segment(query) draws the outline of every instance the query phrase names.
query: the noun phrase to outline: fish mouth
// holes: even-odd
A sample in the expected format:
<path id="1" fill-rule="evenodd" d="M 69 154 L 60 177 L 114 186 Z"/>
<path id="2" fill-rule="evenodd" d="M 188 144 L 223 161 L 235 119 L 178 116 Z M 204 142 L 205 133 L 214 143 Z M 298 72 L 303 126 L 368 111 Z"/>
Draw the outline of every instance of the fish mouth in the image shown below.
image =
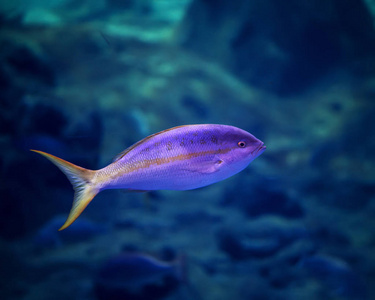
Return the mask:
<path id="1" fill-rule="evenodd" d="M 265 151 L 266 149 L 266 147 L 263 142 L 251 153 L 254 155 L 259 155 Z"/>

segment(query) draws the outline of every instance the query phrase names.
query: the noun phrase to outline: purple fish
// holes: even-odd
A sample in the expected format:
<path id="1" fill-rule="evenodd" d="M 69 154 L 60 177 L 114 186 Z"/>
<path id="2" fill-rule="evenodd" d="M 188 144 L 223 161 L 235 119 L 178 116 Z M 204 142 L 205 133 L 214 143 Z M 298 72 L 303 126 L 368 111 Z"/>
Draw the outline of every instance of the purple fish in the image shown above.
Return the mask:
<path id="1" fill-rule="evenodd" d="M 31 150 L 46 157 L 64 172 L 74 187 L 75 193 L 72 209 L 65 223 L 59 230 L 63 230 L 72 224 L 96 195 L 101 191 L 107 189 L 123 189 L 141 191 L 160 190 L 164 189 L 171 190 L 188 190 L 206 186 L 225 179 L 239 172 L 248 166 L 250 162 L 263 153 L 266 148 L 262 142 L 246 131 L 232 126 L 211 124 L 200 124 L 179 126 L 153 134 L 136 143 L 118 155 L 110 165 L 96 171 L 82 168 L 50 154 L 36 150 Z"/>

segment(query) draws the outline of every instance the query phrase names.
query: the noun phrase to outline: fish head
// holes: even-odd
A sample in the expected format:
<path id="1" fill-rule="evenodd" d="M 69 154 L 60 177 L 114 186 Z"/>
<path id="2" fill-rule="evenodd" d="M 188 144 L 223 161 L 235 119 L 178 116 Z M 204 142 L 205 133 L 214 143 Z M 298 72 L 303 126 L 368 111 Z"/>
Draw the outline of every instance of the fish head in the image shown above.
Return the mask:
<path id="1" fill-rule="evenodd" d="M 248 164 L 264 152 L 266 148 L 264 145 L 264 143 L 248 132 L 238 128 L 234 127 L 230 127 L 230 130 L 226 131 L 222 136 L 222 143 L 223 149 L 227 149 L 226 151 L 222 151 L 219 155 L 220 159 L 231 169 L 238 172 L 246 168 Z"/>

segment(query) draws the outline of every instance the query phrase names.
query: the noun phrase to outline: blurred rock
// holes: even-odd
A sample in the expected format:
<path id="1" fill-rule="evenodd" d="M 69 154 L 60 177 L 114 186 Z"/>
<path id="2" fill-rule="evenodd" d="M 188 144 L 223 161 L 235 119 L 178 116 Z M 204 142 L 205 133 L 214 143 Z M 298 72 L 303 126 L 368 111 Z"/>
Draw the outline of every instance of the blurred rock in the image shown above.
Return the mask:
<path id="1" fill-rule="evenodd" d="M 95 293 L 98 299 L 113 300 L 118 300 L 122 299 L 135 300 L 162 299 L 169 295 L 177 288 L 181 281 L 180 273 L 183 266 L 179 263 L 170 263 L 159 260 L 151 256 L 136 252 L 134 253 L 126 253 L 112 258 L 102 265 L 95 281 Z"/>
<path id="2" fill-rule="evenodd" d="M 300 203 L 293 199 L 283 190 L 275 186 L 270 186 L 270 183 L 264 182 L 255 182 L 250 186 L 245 182 L 239 182 L 238 185 L 227 191 L 226 195 L 222 203 L 224 205 L 233 205 L 237 207 L 248 216 L 252 218 L 267 215 L 275 215 L 282 216 L 286 218 L 295 219 L 302 218 L 305 213 L 303 208 Z M 238 198 L 233 196 L 235 190 L 241 190 L 241 197 Z"/>
<path id="3" fill-rule="evenodd" d="M 311 233 L 311 236 L 315 239 L 318 244 L 327 246 L 331 246 L 339 248 L 344 247 L 349 247 L 351 244 L 350 238 L 344 233 L 346 232 L 340 232 L 333 228 L 327 227 L 320 227 L 322 228 L 318 228 Z"/>
<path id="4" fill-rule="evenodd" d="M 270 217 L 251 222 L 251 225 L 237 232 L 232 229 L 222 229 L 217 234 L 218 247 L 232 258 L 232 259 L 239 260 L 254 258 L 262 259 L 270 257 L 276 254 L 284 248 L 289 246 L 294 242 L 301 239 L 306 239 L 309 235 L 306 229 L 288 223 L 279 219 Z"/>
<path id="5" fill-rule="evenodd" d="M 236 234 L 226 230 L 221 230 L 217 236 L 219 249 L 223 251 L 233 259 L 236 260 L 242 260 L 252 258 L 266 258 L 275 254 L 282 248 L 282 246 L 277 238 L 275 239 L 250 240 L 243 236 L 239 236 Z"/>
<path id="6" fill-rule="evenodd" d="M 73 160 L 75 164 L 91 169 L 95 169 L 99 167 L 98 164 L 100 157 L 100 152 L 99 150 L 101 146 L 103 137 L 103 129 L 102 116 L 98 113 L 94 112 L 86 115 L 80 120 L 70 130 L 65 133 L 63 140 L 67 141 L 69 148 L 69 156 L 65 158 L 71 161 Z"/>
<path id="7" fill-rule="evenodd" d="M 0 85 L 2 92 L 0 104 L 0 133 L 17 135 L 20 131 L 20 127 L 29 125 L 22 122 L 26 121 L 22 118 L 27 116 L 27 107 L 25 104 L 25 99 L 26 95 L 36 93 L 45 92 L 54 87 L 56 83 L 55 73 L 53 67 L 48 63 L 48 59 L 43 57 L 30 47 L 11 39 L 5 35 L 0 35 L 0 42 L 2 46 L 0 53 Z"/>
<path id="8" fill-rule="evenodd" d="M 180 212 L 176 214 L 175 219 L 175 226 L 179 226 L 186 227 L 188 223 L 189 225 L 187 226 L 204 226 L 204 224 L 212 224 L 219 223 L 224 220 L 222 216 L 212 214 L 204 210 L 197 210 L 199 211 L 184 212 Z"/>
<path id="9" fill-rule="evenodd" d="M 366 286 L 363 280 L 349 264 L 338 258 L 331 256 L 319 254 L 305 258 L 302 262 L 302 267 L 306 269 L 310 274 L 312 276 L 318 279 L 325 288 L 329 289 L 329 293 L 325 297 L 343 297 L 343 299 L 351 299 L 362 300 L 367 299 L 367 295 Z"/>
<path id="10" fill-rule="evenodd" d="M 66 216 L 56 216 L 41 227 L 36 234 L 33 239 L 34 245 L 36 249 L 42 249 L 55 248 L 65 246 L 71 243 L 83 242 L 88 240 L 94 237 L 105 233 L 109 233 L 107 226 L 106 226 L 92 222 L 83 218 L 78 219 L 74 224 L 65 230 L 59 232 L 58 230 L 66 220 Z"/>
<path id="11" fill-rule="evenodd" d="M 41 8 L 36 8 L 30 10 L 26 12 L 23 18 L 23 24 L 27 25 L 31 25 L 36 26 L 34 25 L 53 26 L 57 26 L 62 24 L 62 21 L 60 17 L 49 10 Z"/>
<path id="12" fill-rule="evenodd" d="M 375 37 L 371 16 L 363 2 L 354 0 L 330 0 L 324 2 L 317 0 L 302 3 L 297 0 L 282 3 L 276 0 L 260 1 L 206 1 L 195 0 L 192 4 L 187 13 L 178 35 L 180 44 L 212 60 L 216 61 L 229 69 L 250 84 L 284 96 L 303 91 L 315 81 L 337 67 L 342 62 L 349 63 L 351 70 L 357 73 L 366 73 L 367 64 L 374 59 Z"/>
<path id="13" fill-rule="evenodd" d="M 66 117 L 63 112 L 56 107 L 46 104 L 37 104 L 29 108 L 31 109 L 25 112 L 27 123 L 22 130 L 25 134 L 33 134 L 37 133 L 40 134 L 44 134 L 48 136 L 61 137 L 63 136 L 63 132 L 66 128 L 68 122 Z"/>
<path id="14" fill-rule="evenodd" d="M 7 45 L 5 52 L 6 58 L 6 62 L 9 64 L 10 70 L 13 76 L 17 76 L 16 80 L 28 80 L 29 82 L 24 84 L 27 86 L 28 85 L 32 87 L 32 84 L 37 84 L 37 83 L 48 86 L 54 86 L 56 82 L 55 81 L 54 71 L 51 66 L 46 60 L 36 53 L 31 49 L 25 46 L 11 45 Z"/>
<path id="15" fill-rule="evenodd" d="M 136 0 L 130 0 L 126 1 L 120 0 L 106 0 L 106 4 L 109 8 L 118 10 L 119 9 L 129 9 L 133 7 L 134 7 Z"/>
<path id="16" fill-rule="evenodd" d="M 1 295 L 2 299 L 7 299 L 24 298 L 28 292 L 28 288 L 25 282 L 26 279 L 30 280 L 33 276 L 31 271 L 27 270 L 25 262 L 22 257 L 18 256 L 9 244 L 5 243 L 0 239 L 0 277 L 4 279 L 0 281 Z"/>
<path id="17" fill-rule="evenodd" d="M 243 201 L 241 206 L 249 217 L 252 217 L 264 215 L 279 215 L 283 216 L 287 218 L 300 218 L 304 216 L 304 212 L 301 206 L 295 201 L 291 199 L 283 192 L 274 192 L 266 190 L 260 188 L 255 191 L 253 195 L 249 197 L 247 201 Z"/>
<path id="18" fill-rule="evenodd" d="M 13 143 L 15 147 L 19 150 L 25 151 L 29 151 L 31 149 L 43 149 L 44 152 L 50 153 L 54 153 L 55 156 L 62 157 L 66 156 L 68 152 L 69 152 L 65 143 L 57 136 L 55 137 L 41 133 L 42 134 L 34 134 L 21 136 L 14 139 Z"/>
<path id="19" fill-rule="evenodd" d="M 205 105 L 201 99 L 196 99 L 196 98 L 192 96 L 186 95 L 181 99 L 182 103 L 183 106 L 190 110 L 192 114 L 196 115 L 197 117 L 204 118 L 208 117 L 209 112 L 209 108 Z"/>
<path id="20" fill-rule="evenodd" d="M 23 211 L 19 208 L 23 206 L 19 201 L 19 199 L 12 188 L 1 188 L 2 197 L 2 201 L 0 203 L 0 237 L 4 239 L 9 240 L 16 239 L 24 235 L 26 230 L 24 222 L 20 221 L 24 219 L 23 216 Z"/>
<path id="21" fill-rule="evenodd" d="M 313 194 L 320 203 L 342 210 L 350 212 L 364 210 L 375 194 L 375 188 L 373 184 L 369 184 L 350 180 L 343 180 L 325 179 L 327 180 L 316 179 L 309 182 L 305 189 L 305 193 Z M 335 192 L 331 193 L 333 189 Z"/>

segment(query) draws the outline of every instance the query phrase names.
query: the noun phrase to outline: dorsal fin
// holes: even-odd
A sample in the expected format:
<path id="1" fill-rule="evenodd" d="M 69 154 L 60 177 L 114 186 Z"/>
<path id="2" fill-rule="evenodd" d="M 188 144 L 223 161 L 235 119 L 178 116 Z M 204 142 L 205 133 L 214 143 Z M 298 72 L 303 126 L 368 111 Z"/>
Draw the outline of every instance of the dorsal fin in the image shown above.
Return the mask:
<path id="1" fill-rule="evenodd" d="M 113 162 L 115 162 L 119 160 L 125 156 L 128 153 L 132 150 L 136 148 L 136 147 L 140 145 L 159 133 L 155 133 L 157 134 L 153 134 L 139 141 L 134 144 L 117 155 L 113 160 Z"/>
<path id="2" fill-rule="evenodd" d="M 135 144 L 130 147 L 124 150 L 114 157 L 112 162 L 115 162 L 119 160 L 123 157 L 130 151 L 134 148 L 136 144 Z"/>
<path id="3" fill-rule="evenodd" d="M 114 157 L 113 162 L 115 162 L 121 159 L 122 158 L 132 150 L 136 148 L 138 146 L 149 140 L 154 137 L 158 135 L 175 129 L 187 126 L 190 126 L 188 125 L 180 125 L 182 126 L 178 126 L 161 131 L 148 136 L 141 140 L 137 142 Z"/>

